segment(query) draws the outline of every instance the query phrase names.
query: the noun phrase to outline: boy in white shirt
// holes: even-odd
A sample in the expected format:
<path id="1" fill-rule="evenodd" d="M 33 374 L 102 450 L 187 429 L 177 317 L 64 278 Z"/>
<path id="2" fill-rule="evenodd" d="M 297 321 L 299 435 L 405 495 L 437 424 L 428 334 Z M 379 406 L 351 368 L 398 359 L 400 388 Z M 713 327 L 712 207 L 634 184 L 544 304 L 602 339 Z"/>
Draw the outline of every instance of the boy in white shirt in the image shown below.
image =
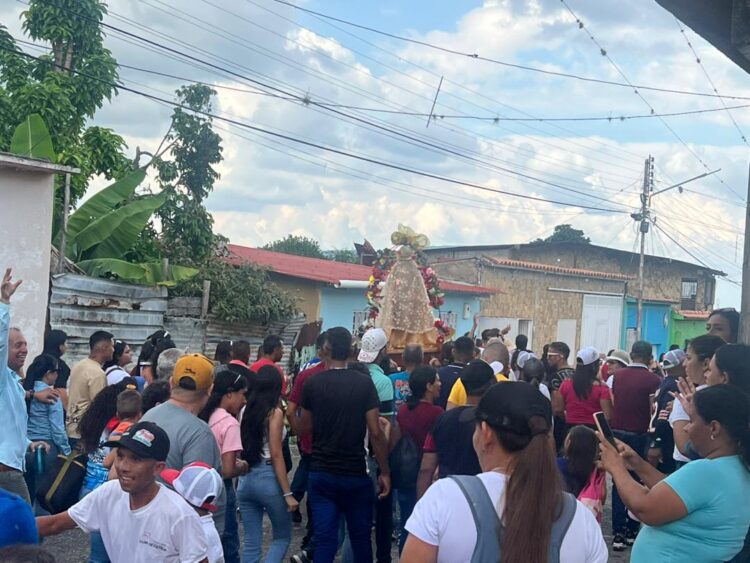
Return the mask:
<path id="1" fill-rule="evenodd" d="M 205 533 L 208 546 L 208 563 L 225 563 L 224 555 L 220 537 L 218 533 L 211 513 L 216 511 L 216 506 L 211 503 L 221 495 L 224 486 L 222 478 L 217 471 L 207 464 L 200 462 L 196 462 L 186 465 L 182 470 L 166 469 L 161 472 L 161 478 L 168 484 L 189 504 L 194 508 L 199 517 Z"/>
<path id="2" fill-rule="evenodd" d="M 67 511 L 51 516 L 44 516 L 36 519 L 40 537 L 55 535 L 78 526 L 85 532 L 100 531 L 107 553 L 113 563 L 129 563 L 136 561 L 167 563 L 208 563 L 206 537 L 197 514 L 178 494 L 157 482 L 156 478 L 164 469 L 170 446 L 168 435 L 153 422 L 139 422 L 127 430 L 118 441 L 105 443 L 110 447 L 118 449 L 115 463 L 118 479 L 109 481 L 89 494 Z"/>

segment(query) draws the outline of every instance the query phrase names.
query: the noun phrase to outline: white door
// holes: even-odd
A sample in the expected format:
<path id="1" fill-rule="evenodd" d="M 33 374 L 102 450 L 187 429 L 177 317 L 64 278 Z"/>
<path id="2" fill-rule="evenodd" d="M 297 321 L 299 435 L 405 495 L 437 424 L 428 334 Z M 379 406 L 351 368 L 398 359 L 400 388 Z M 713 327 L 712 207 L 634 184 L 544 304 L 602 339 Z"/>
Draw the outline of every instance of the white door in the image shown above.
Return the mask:
<path id="1" fill-rule="evenodd" d="M 557 325 L 556 341 L 565 343 L 574 354 L 576 353 L 576 344 L 577 328 L 578 324 L 576 319 L 559 319 Z"/>
<path id="2" fill-rule="evenodd" d="M 580 347 L 593 346 L 601 353 L 605 353 L 614 348 L 619 348 L 623 302 L 622 297 L 612 296 L 584 295 L 582 317 L 581 336 Z"/>

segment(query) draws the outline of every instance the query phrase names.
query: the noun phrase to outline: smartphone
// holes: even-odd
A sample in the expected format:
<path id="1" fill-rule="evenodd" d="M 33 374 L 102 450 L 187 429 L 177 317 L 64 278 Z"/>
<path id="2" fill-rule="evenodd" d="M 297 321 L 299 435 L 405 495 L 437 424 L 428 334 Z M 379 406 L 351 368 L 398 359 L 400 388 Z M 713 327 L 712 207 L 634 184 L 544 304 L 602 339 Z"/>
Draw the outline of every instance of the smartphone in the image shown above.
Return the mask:
<path id="1" fill-rule="evenodd" d="M 613 433 L 603 412 L 595 412 L 593 416 L 595 422 L 601 434 L 611 445 L 617 449 L 616 441 Z"/>

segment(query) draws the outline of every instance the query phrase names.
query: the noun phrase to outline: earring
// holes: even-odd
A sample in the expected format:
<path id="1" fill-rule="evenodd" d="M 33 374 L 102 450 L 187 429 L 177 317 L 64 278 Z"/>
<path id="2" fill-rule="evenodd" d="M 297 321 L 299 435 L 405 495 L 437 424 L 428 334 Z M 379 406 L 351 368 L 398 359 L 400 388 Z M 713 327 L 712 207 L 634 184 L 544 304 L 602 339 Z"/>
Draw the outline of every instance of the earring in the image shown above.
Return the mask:
<path id="1" fill-rule="evenodd" d="M 712 434 L 710 437 L 710 438 L 712 441 L 715 440 L 715 435 Z"/>

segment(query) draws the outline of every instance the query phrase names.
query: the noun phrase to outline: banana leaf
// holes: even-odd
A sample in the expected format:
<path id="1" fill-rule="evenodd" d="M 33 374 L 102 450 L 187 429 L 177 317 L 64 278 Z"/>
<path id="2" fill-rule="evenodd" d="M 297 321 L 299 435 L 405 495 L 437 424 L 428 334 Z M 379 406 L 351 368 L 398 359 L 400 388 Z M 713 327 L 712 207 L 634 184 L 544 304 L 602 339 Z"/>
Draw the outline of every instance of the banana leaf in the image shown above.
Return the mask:
<path id="1" fill-rule="evenodd" d="M 52 162 L 56 161 L 56 154 L 54 150 L 50 134 L 44 121 L 40 115 L 36 114 L 30 114 L 16 129 L 12 138 L 10 148 L 10 153 L 25 157 L 43 159 Z"/>
<path id="2" fill-rule="evenodd" d="M 115 276 L 121 281 L 137 284 L 148 285 L 160 285 L 171 287 L 182 281 L 189 279 L 198 274 L 197 269 L 180 266 L 169 266 L 166 278 L 163 274 L 161 263 L 154 262 L 135 264 L 113 258 L 105 258 L 80 261 L 76 264 L 90 276 L 99 277 Z"/>
<path id="3" fill-rule="evenodd" d="M 92 222 L 113 211 L 115 207 L 132 197 L 137 187 L 145 178 L 146 170 L 142 168 L 129 173 L 91 197 L 78 208 L 75 212 L 70 215 L 68 222 L 68 241 L 71 241 Z"/>
<path id="4" fill-rule="evenodd" d="M 123 256 L 133 245 L 155 211 L 166 202 L 166 193 L 145 197 L 123 206 L 101 217 L 83 229 L 71 242 L 78 256 L 83 259 L 98 258 L 115 258 Z"/>

